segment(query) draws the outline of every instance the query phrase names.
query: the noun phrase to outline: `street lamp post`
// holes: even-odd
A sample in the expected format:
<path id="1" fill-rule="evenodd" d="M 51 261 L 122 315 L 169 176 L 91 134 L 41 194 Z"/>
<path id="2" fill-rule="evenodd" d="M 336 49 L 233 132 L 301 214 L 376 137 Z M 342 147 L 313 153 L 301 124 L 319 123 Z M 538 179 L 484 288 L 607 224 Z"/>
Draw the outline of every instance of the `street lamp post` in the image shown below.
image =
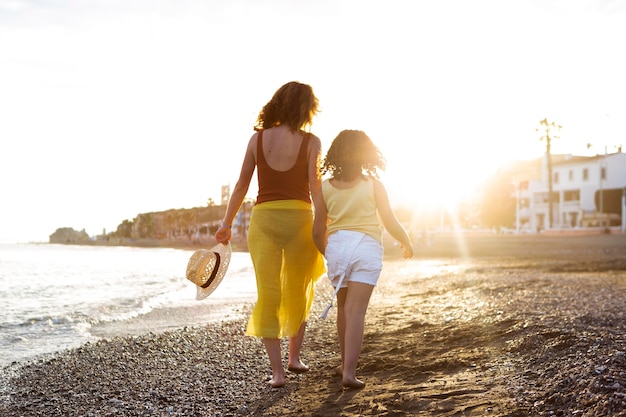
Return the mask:
<path id="1" fill-rule="evenodd" d="M 549 206 L 548 221 L 548 228 L 552 229 L 553 221 L 553 176 L 552 172 L 551 149 L 551 140 L 560 137 L 554 134 L 551 137 L 549 132 L 553 129 L 558 133 L 563 126 L 550 122 L 546 119 L 544 119 L 539 122 L 544 128 L 545 132 L 545 136 L 541 136 L 539 140 L 546 140 L 546 151 L 548 175 L 548 202 Z M 540 129 L 536 129 L 537 133 Z"/>

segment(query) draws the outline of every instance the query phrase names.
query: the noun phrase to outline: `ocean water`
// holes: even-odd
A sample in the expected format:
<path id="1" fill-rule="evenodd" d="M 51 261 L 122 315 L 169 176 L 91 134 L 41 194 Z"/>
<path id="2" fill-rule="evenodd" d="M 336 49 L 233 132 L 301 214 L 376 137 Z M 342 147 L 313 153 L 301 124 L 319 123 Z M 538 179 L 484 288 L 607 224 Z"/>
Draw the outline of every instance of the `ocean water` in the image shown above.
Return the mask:
<path id="1" fill-rule="evenodd" d="M 227 274 L 220 286 L 205 300 L 195 301 L 195 286 L 185 279 L 186 264 L 193 251 L 176 249 L 84 246 L 46 244 L 1 244 L 0 246 L 0 368 L 12 363 L 35 359 L 39 356 L 77 346 L 99 338 L 92 332 L 103 325 L 119 325 L 164 311 L 169 313 L 160 319 L 173 326 L 189 322 L 188 311 L 210 310 L 221 311 L 225 305 L 240 306 L 257 298 L 252 264 L 248 253 L 233 253 Z M 190 318 L 201 325 L 204 315 Z"/>

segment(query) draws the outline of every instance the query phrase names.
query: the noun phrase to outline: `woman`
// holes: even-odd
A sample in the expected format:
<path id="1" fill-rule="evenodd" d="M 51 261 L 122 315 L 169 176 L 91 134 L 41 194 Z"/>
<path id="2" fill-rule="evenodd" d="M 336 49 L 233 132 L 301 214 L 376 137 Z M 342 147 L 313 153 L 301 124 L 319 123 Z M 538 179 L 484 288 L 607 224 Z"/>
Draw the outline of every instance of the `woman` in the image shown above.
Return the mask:
<path id="1" fill-rule="evenodd" d="M 262 338 L 272 369 L 271 386 L 276 389 L 285 385 L 285 377 L 280 342 L 282 337 L 289 337 L 288 370 L 297 373 L 307 372 L 310 368 L 301 361 L 300 352 L 308 316 L 313 298 L 314 283 L 324 272 L 324 262 L 312 239 L 313 214 L 310 193 L 319 195 L 320 179 L 318 167 L 321 156 L 321 143 L 318 137 L 303 130 L 310 127 L 318 109 L 318 101 L 309 85 L 290 81 L 281 87 L 259 113 L 253 134 L 247 146 L 239 178 L 233 190 L 222 225 L 215 234 L 216 241 L 225 244 L 231 239 L 232 222 L 246 195 L 255 167 L 258 175 L 258 195 L 251 216 L 248 232 L 248 246 L 255 270 L 258 298 L 248 323 L 246 334 Z"/>

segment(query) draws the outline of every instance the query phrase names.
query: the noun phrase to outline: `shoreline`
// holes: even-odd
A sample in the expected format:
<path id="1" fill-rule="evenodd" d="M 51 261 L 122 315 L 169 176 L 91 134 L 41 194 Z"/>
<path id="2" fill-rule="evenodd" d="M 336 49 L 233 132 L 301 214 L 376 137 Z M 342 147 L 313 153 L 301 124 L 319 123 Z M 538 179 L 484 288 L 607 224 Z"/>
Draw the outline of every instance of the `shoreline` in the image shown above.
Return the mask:
<path id="1" fill-rule="evenodd" d="M 368 384 L 362 391 L 344 391 L 332 372 L 338 361 L 334 306 L 326 320 L 317 319 L 333 292 L 325 278 L 318 283 L 303 349 L 303 358 L 311 367 L 309 374 L 288 374 L 287 387 L 274 391 L 266 383 L 270 368 L 260 340 L 243 336 L 248 311 L 244 307 L 238 318 L 163 331 L 112 337 L 20 366 L 1 391 L 0 414 L 4 416 L 155 415 L 196 416 L 364 416 L 452 415 L 517 417 L 543 415 L 626 416 L 626 235 L 594 235 L 585 237 L 471 238 L 461 244 L 453 238 L 434 242 L 436 247 L 416 247 L 417 258 L 403 262 L 390 253 L 367 313 L 363 350 L 357 374 Z M 434 274 L 424 273 L 433 263 L 439 268 Z"/>
<path id="2" fill-rule="evenodd" d="M 569 241 L 598 242 L 602 245 L 606 245 L 606 237 L 614 237 L 616 242 L 626 238 L 626 233 L 622 233 L 620 229 L 614 227 L 609 229 L 592 228 L 580 229 L 561 229 L 547 230 L 539 234 L 531 233 L 498 233 L 488 230 L 435 231 L 423 238 L 413 238 L 414 246 L 418 249 L 414 256 L 419 258 L 444 257 L 484 256 L 484 242 L 504 242 L 509 245 L 529 241 L 544 247 Z M 110 241 L 92 240 L 85 242 L 67 243 L 67 245 L 86 246 L 153 248 L 163 248 L 193 251 L 212 247 L 217 244 L 213 239 L 197 242 L 148 239 L 135 240 L 130 239 L 121 241 Z M 247 241 L 243 238 L 230 241 L 234 252 L 248 252 Z M 395 243 L 385 232 L 383 239 L 386 254 L 393 253 Z M 471 247 L 478 248 L 476 252 L 463 253 L 465 242 Z M 65 243 L 29 242 L 29 244 L 55 244 L 66 245 Z"/>
<path id="3" fill-rule="evenodd" d="M 96 240 L 92 240 L 81 242 L 66 243 L 34 242 L 30 242 L 33 244 L 52 244 L 67 245 L 86 246 L 109 247 L 119 247 L 152 248 L 163 248 L 187 250 L 194 251 L 196 250 L 210 248 L 218 244 L 214 239 L 191 242 L 189 241 L 162 240 L 154 239 L 123 239 L 121 240 L 112 240 L 108 241 Z M 231 240 L 232 251 L 247 252 L 247 243 L 244 239 Z"/>
<path id="4" fill-rule="evenodd" d="M 147 333 L 157 334 L 184 328 L 200 327 L 206 324 L 244 319 L 254 302 L 248 298 L 241 298 L 234 297 L 210 302 L 201 301 L 192 306 L 162 307 L 154 309 L 147 313 L 124 321 L 104 322 L 97 323 L 90 329 L 90 333 L 93 337 L 101 339 L 109 339 L 117 337 L 129 337 L 140 336 Z"/>

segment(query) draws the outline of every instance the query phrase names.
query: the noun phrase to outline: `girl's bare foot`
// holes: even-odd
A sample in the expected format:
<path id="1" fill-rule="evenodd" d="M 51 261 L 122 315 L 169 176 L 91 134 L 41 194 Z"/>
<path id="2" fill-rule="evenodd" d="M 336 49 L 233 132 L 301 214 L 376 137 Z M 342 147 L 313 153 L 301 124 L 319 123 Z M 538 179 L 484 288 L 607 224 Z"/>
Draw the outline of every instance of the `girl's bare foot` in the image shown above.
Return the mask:
<path id="1" fill-rule="evenodd" d="M 298 374 L 304 373 L 309 371 L 310 367 L 300 361 L 298 361 L 298 362 L 288 366 L 288 370 L 291 372 Z"/>
<path id="2" fill-rule="evenodd" d="M 356 379 L 350 380 L 343 380 L 343 387 L 346 389 L 359 389 L 364 388 L 365 384 L 365 383 L 355 378 Z"/>

